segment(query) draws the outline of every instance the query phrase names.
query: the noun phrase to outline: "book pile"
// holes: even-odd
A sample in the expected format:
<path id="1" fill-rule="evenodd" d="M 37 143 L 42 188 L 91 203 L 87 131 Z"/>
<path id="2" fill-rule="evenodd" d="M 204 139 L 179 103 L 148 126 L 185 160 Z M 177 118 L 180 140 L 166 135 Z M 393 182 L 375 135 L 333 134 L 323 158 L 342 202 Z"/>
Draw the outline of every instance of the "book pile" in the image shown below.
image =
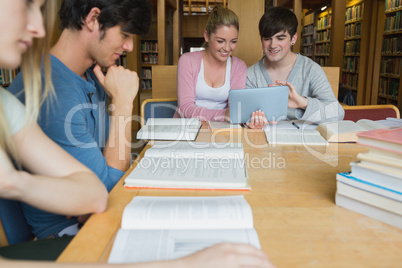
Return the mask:
<path id="1" fill-rule="evenodd" d="M 362 145 L 367 146 L 370 150 L 366 153 L 359 153 L 357 157 L 358 161 L 351 163 L 351 173 L 341 173 L 337 174 L 337 183 L 336 204 L 343 207 L 402 229 L 402 128 L 389 128 L 363 132 L 358 134 L 358 143 Z"/>

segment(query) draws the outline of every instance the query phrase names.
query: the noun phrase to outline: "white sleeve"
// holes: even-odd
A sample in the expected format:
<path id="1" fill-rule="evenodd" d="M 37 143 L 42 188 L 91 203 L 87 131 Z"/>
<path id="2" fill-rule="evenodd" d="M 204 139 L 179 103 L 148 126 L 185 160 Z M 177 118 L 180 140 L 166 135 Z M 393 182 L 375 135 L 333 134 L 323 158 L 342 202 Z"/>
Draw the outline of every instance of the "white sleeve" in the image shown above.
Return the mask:
<path id="1" fill-rule="evenodd" d="M 25 124 L 25 106 L 13 95 L 9 92 L 3 88 L 0 87 L 0 97 L 1 103 L 10 127 L 10 134 L 13 135 L 19 131 Z"/>

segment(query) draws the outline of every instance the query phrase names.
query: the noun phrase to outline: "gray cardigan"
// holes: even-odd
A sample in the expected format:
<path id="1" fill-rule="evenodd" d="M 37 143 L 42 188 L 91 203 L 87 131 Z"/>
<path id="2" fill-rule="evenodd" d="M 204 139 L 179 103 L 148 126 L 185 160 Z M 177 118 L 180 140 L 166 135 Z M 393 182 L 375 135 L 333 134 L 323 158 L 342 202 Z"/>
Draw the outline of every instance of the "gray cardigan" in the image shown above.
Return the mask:
<path id="1" fill-rule="evenodd" d="M 308 104 L 305 110 L 297 108 L 299 109 L 288 108 L 287 117 L 288 120 L 299 119 L 319 123 L 323 122 L 343 120 L 344 116 L 344 110 L 335 97 L 330 84 L 323 69 L 316 63 L 310 59 L 297 53 L 297 59 L 291 71 L 287 80 L 292 84 L 300 95 L 308 98 Z M 264 66 L 264 57 L 259 61 L 247 69 L 247 79 L 246 88 L 252 88 L 265 87 L 270 84 L 274 84 Z"/>

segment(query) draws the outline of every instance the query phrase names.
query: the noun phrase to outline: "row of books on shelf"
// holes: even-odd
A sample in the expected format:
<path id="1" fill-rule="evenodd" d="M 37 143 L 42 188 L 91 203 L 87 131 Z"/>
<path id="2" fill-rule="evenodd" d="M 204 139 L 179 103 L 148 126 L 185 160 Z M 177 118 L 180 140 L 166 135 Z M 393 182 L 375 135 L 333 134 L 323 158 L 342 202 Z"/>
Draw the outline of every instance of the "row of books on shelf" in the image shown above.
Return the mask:
<path id="1" fill-rule="evenodd" d="M 402 63 L 401 58 L 394 58 L 390 59 L 383 59 L 380 64 L 380 74 L 391 75 L 399 76 L 400 75 L 401 65 Z"/>
<path id="2" fill-rule="evenodd" d="M 158 52 L 158 43 L 155 41 L 145 41 L 147 42 L 142 42 L 141 45 L 141 51 L 144 52 Z"/>
<path id="3" fill-rule="evenodd" d="M 340 206 L 399 228 L 402 228 L 402 128 L 388 128 L 386 129 L 380 129 L 364 132 L 358 134 L 358 143 L 369 148 L 368 153 L 359 153 L 357 156 L 357 161 L 351 163 L 351 173 L 337 173 L 337 183 L 336 204 Z"/>
<path id="4" fill-rule="evenodd" d="M 318 32 L 316 36 L 316 41 L 320 42 L 321 41 L 330 41 L 330 30 L 326 31 L 320 32 Z"/>
<path id="5" fill-rule="evenodd" d="M 152 80 L 142 80 L 142 89 L 145 90 L 151 90 L 152 88 Z"/>
<path id="6" fill-rule="evenodd" d="M 321 57 L 317 56 L 314 58 L 314 61 L 318 64 L 322 66 L 326 66 L 327 64 L 327 59 L 325 57 Z"/>
<path id="7" fill-rule="evenodd" d="M 360 23 L 355 23 L 346 25 L 345 28 L 344 36 L 345 38 L 360 37 L 361 35 L 361 23 L 359 22 Z"/>
<path id="8" fill-rule="evenodd" d="M 344 54 L 359 54 L 360 52 L 360 39 L 356 39 L 358 40 L 354 40 L 346 41 L 344 44 Z"/>
<path id="9" fill-rule="evenodd" d="M 343 74 L 342 75 L 342 84 L 347 87 L 352 88 L 357 88 L 358 80 L 358 75 L 356 74 L 345 73 Z"/>
<path id="10" fill-rule="evenodd" d="M 387 33 L 391 32 L 398 31 L 402 30 L 402 22 L 401 17 L 402 11 L 399 11 L 395 13 L 395 15 L 387 17 L 385 21 L 384 30 Z"/>
<path id="11" fill-rule="evenodd" d="M 143 55 L 142 56 L 142 63 L 145 64 L 157 64 L 158 62 L 158 54 L 145 54 Z"/>
<path id="12" fill-rule="evenodd" d="M 390 11 L 402 8 L 402 1 L 400 0 L 386 0 L 385 3 L 385 11 Z"/>
<path id="13" fill-rule="evenodd" d="M 345 18 L 345 22 L 353 21 L 362 19 L 364 14 L 364 3 L 361 3 L 363 4 L 353 6 L 346 9 Z"/>
<path id="14" fill-rule="evenodd" d="M 303 45 L 312 45 L 314 40 L 313 36 L 311 35 L 309 36 L 307 36 L 303 38 Z"/>
<path id="15" fill-rule="evenodd" d="M 328 42 L 327 44 L 323 44 L 317 45 L 315 47 L 315 53 L 318 54 L 327 54 L 327 56 L 330 52 L 330 45 Z"/>
<path id="16" fill-rule="evenodd" d="M 7 84 L 13 83 L 12 82 L 16 75 L 19 71 L 19 69 L 5 69 L 0 68 L 0 85 Z"/>
<path id="17" fill-rule="evenodd" d="M 302 54 L 305 56 L 311 56 L 313 53 L 313 47 L 311 46 L 306 46 L 302 48 Z"/>
<path id="18" fill-rule="evenodd" d="M 313 24 L 309 24 L 311 25 L 304 26 L 303 29 L 303 35 L 310 35 L 314 33 L 314 28 Z"/>
<path id="19" fill-rule="evenodd" d="M 149 69 L 142 69 L 142 79 L 152 79 L 152 71 Z"/>
<path id="20" fill-rule="evenodd" d="M 398 98 L 399 86 L 399 81 L 398 81 L 394 79 L 389 80 L 389 79 L 380 78 L 379 83 L 379 89 L 378 94 L 380 95 L 389 97 L 394 98 Z"/>
<path id="21" fill-rule="evenodd" d="M 317 30 L 320 30 L 331 26 L 331 20 L 332 16 L 330 14 L 328 17 L 326 16 L 319 19 L 318 18 L 317 25 Z"/>
<path id="22" fill-rule="evenodd" d="M 357 57 L 344 57 L 343 60 L 343 66 L 342 70 L 348 72 L 358 72 L 359 70 L 359 58 Z"/>
<path id="23" fill-rule="evenodd" d="M 385 54 L 401 54 L 402 57 L 402 34 L 401 36 L 390 38 L 384 38 L 383 42 L 382 53 Z"/>

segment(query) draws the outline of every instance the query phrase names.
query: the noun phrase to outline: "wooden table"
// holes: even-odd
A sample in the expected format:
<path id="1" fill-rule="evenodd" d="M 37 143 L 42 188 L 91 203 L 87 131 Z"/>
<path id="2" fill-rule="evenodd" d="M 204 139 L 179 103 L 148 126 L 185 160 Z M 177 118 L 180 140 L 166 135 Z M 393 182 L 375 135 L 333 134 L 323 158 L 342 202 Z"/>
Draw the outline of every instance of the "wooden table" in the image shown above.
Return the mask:
<path id="1" fill-rule="evenodd" d="M 196 141 L 235 142 L 243 142 L 252 190 L 248 192 L 242 192 L 252 208 L 255 226 L 263 249 L 277 267 L 402 267 L 402 230 L 335 205 L 336 173 L 350 171 L 349 163 L 355 160 L 357 153 L 367 151 L 364 147 L 354 144 L 332 144 L 324 148 L 305 148 L 301 146 L 284 146 L 270 147 L 266 141 L 265 134 L 260 130 L 244 130 L 238 133 L 218 132 L 211 133 L 208 129 L 202 128 Z M 127 190 L 123 188 L 124 176 L 111 192 L 106 212 L 92 216 L 58 259 L 59 262 L 106 262 L 117 231 L 120 227 L 123 208 L 137 195 L 174 196 L 238 195 L 239 192 L 216 191 L 154 190 Z"/>

